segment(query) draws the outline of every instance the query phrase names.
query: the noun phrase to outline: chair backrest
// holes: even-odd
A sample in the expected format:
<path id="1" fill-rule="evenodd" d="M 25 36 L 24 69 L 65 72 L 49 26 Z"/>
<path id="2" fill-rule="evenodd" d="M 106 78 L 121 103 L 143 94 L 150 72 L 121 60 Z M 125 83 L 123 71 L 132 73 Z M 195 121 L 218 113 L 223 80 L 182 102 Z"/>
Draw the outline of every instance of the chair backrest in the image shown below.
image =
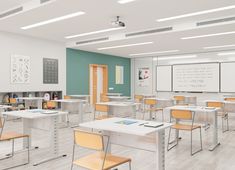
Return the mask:
<path id="1" fill-rule="evenodd" d="M 224 103 L 223 102 L 215 101 L 210 101 L 212 102 L 207 102 L 207 107 L 211 107 L 220 108 L 220 109 L 224 108 Z"/>
<path id="2" fill-rule="evenodd" d="M 134 95 L 134 98 L 135 102 L 140 102 L 138 103 L 142 102 L 142 101 L 144 97 L 143 95 Z"/>
<path id="3" fill-rule="evenodd" d="M 100 101 L 103 102 L 109 102 L 110 101 L 108 96 L 103 94 L 101 94 L 100 97 Z"/>
<path id="4" fill-rule="evenodd" d="M 71 96 L 65 95 L 64 94 L 64 99 L 71 99 Z"/>
<path id="5" fill-rule="evenodd" d="M 235 97 L 228 97 L 223 99 L 226 101 L 235 101 Z"/>
<path id="6" fill-rule="evenodd" d="M 158 102 L 154 99 L 145 99 L 144 102 L 144 104 L 149 105 L 156 105 L 157 103 Z"/>
<path id="7" fill-rule="evenodd" d="M 185 96 L 174 96 L 173 98 L 177 101 L 184 101 L 185 100 Z"/>
<path id="8" fill-rule="evenodd" d="M 91 132 L 84 131 L 78 130 L 74 130 L 74 140 L 75 144 L 84 148 L 95 150 L 102 151 L 104 150 L 103 136 L 100 134 L 95 133 Z"/>
<path id="9" fill-rule="evenodd" d="M 95 104 L 95 111 L 100 112 L 108 112 L 109 110 L 109 109 L 108 105 Z"/>
<path id="10" fill-rule="evenodd" d="M 171 110 L 171 118 L 177 119 L 180 120 L 193 120 L 193 112 L 188 110 L 181 110 L 173 109 L 175 110 Z"/>
<path id="11" fill-rule="evenodd" d="M 10 97 L 9 102 L 13 104 L 17 103 L 17 102 L 16 98 L 11 98 Z"/>

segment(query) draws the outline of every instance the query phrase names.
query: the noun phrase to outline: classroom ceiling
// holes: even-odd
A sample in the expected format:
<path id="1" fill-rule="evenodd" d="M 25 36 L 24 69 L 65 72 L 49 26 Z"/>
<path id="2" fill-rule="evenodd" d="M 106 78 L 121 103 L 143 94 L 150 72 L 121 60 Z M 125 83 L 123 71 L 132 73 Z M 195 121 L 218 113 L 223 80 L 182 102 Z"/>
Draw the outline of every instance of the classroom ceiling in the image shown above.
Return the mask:
<path id="1" fill-rule="evenodd" d="M 51 0 L 51 3 L 40 5 L 30 10 L 23 11 L 9 17 L 0 19 L 0 30 L 3 31 L 21 34 L 66 43 L 67 47 L 84 50 L 108 54 L 126 57 L 131 57 L 130 54 L 145 53 L 161 51 L 178 50 L 171 53 L 162 53 L 151 55 L 141 55 L 146 56 L 171 55 L 176 54 L 200 52 L 219 50 L 235 49 L 235 46 L 231 47 L 214 49 L 204 49 L 202 47 L 230 45 L 235 44 L 235 33 L 231 34 L 193 39 L 183 40 L 180 38 L 185 37 L 226 32 L 235 32 L 235 8 L 216 12 L 167 21 L 161 22 L 157 22 L 156 20 L 190 13 L 220 8 L 235 5 L 235 0 L 182 0 L 178 1 L 166 0 L 138 0 L 124 4 L 119 4 L 117 0 Z M 109 32 L 68 39 L 64 38 L 67 36 L 95 31 L 112 28 L 111 21 L 114 21 L 116 16 L 120 16 L 120 19 L 126 24 L 126 28 Z M 38 27 L 26 30 L 21 29 L 21 27 L 77 12 L 82 11 L 86 13 L 80 16 Z M 34 0 L 0 0 L 0 15 L 3 12 Z M 162 28 L 172 27 L 172 30 L 159 33 L 155 33 L 138 36 L 126 37 L 125 34 Z M 197 22 L 226 18 L 234 18 L 234 20 L 201 26 L 196 26 Z M 124 45 L 140 43 L 146 42 L 154 42 L 143 45 L 118 48 L 114 49 L 98 50 L 99 48 Z M 77 46 L 75 42 L 88 41 L 108 37 L 110 39 L 93 43 L 87 43 Z"/>

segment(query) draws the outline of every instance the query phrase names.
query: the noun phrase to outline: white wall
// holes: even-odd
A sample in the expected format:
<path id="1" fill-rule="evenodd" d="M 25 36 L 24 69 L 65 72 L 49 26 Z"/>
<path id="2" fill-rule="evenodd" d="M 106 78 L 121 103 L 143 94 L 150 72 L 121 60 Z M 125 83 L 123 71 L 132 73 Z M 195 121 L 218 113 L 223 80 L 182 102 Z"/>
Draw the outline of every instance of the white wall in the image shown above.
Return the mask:
<path id="1" fill-rule="evenodd" d="M 233 56 L 219 56 L 218 57 L 217 52 L 213 52 L 209 53 L 203 53 L 197 54 L 198 58 L 184 59 L 180 59 L 160 60 L 156 60 L 157 56 L 153 57 L 138 58 L 132 59 L 132 67 L 134 68 L 132 72 L 132 80 L 136 82 L 137 80 L 137 69 L 143 67 L 150 67 L 150 70 L 152 70 L 152 78 L 149 80 L 151 81 L 150 86 L 146 87 L 140 87 L 136 84 L 138 83 L 133 83 L 132 88 L 134 89 L 133 92 L 135 94 L 144 94 L 148 93 L 156 94 L 158 97 L 163 98 L 170 98 L 175 95 L 178 95 L 183 94 L 189 96 L 196 96 L 199 104 L 202 104 L 204 100 L 211 99 L 220 99 L 227 93 L 188 93 L 162 92 L 156 92 L 156 66 L 159 65 L 167 65 L 187 63 L 214 62 L 224 62 L 235 61 L 235 55 Z"/>
<path id="2" fill-rule="evenodd" d="M 0 32 L 0 71 L 1 75 L 0 82 L 0 92 L 10 92 L 33 91 L 57 91 L 62 90 L 65 94 L 66 90 L 66 51 L 65 44 L 51 41 L 43 40 L 35 38 L 2 32 Z M 15 54 L 29 56 L 31 57 L 30 67 L 31 71 L 30 84 L 11 84 L 10 78 L 10 67 L 11 55 Z M 59 84 L 43 84 L 43 58 L 53 58 L 59 60 Z"/>

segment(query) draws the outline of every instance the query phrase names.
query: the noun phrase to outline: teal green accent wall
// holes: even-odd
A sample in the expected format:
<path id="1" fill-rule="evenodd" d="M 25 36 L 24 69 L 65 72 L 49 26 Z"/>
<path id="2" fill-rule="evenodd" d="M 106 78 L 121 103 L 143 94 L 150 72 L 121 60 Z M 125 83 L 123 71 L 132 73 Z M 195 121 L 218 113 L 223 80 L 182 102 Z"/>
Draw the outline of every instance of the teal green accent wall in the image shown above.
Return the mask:
<path id="1" fill-rule="evenodd" d="M 108 65 L 108 87 L 112 87 L 115 89 L 111 91 L 108 92 L 115 92 L 122 93 L 125 95 L 130 95 L 130 68 L 131 62 L 129 58 L 126 58 L 108 55 L 103 54 L 71 49 L 67 48 L 66 53 L 67 58 L 66 61 L 67 66 L 66 68 L 67 84 L 66 86 L 68 95 L 75 94 L 88 94 L 89 92 L 89 64 L 101 64 Z M 124 83 L 123 85 L 115 84 L 115 66 L 117 65 L 124 66 Z"/>

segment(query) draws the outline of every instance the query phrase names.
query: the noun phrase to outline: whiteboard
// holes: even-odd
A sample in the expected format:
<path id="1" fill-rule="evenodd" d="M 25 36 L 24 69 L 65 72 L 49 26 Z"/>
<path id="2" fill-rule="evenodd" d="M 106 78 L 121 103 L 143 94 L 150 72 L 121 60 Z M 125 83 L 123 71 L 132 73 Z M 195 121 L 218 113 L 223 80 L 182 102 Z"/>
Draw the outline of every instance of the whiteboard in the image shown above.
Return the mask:
<path id="1" fill-rule="evenodd" d="M 170 66 L 157 66 L 156 69 L 156 87 L 157 91 L 172 91 L 172 67 Z"/>
<path id="2" fill-rule="evenodd" d="M 220 70 L 219 63 L 211 63 L 207 64 L 196 64 L 174 65 L 173 68 L 173 90 L 176 91 L 182 91 L 203 92 L 219 92 L 220 83 Z"/>
<path id="3" fill-rule="evenodd" d="M 221 92 L 235 92 L 235 63 L 231 62 L 232 63 L 221 63 Z"/>

